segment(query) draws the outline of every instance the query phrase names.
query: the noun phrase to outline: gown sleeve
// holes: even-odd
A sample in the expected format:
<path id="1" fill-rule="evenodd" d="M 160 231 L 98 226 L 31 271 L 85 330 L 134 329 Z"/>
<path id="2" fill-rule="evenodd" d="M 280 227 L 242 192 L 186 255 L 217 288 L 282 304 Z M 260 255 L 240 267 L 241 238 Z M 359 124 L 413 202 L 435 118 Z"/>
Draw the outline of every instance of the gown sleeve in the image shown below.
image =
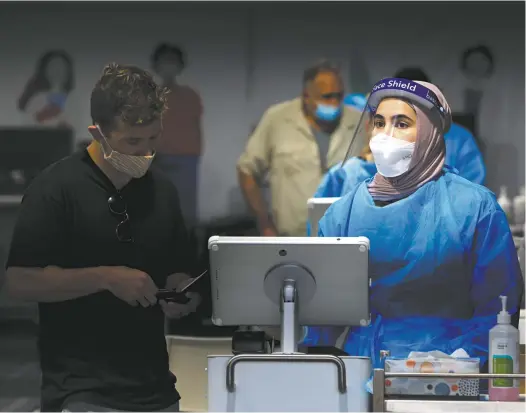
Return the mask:
<path id="1" fill-rule="evenodd" d="M 518 328 L 518 316 L 520 312 L 520 305 L 524 291 L 524 282 L 521 272 L 518 257 L 506 216 L 500 207 L 494 206 L 479 219 L 473 243 L 472 259 L 473 271 L 470 297 L 474 310 L 472 319 L 466 321 L 465 333 L 457 339 L 457 346 L 466 349 L 472 357 L 480 357 L 482 361 L 486 362 L 489 345 L 489 331 L 496 323 L 496 316 L 501 309 L 501 303 L 500 296 L 507 296 L 507 311 L 512 317 L 512 323 Z"/>
<path id="2" fill-rule="evenodd" d="M 486 170 L 482 155 L 476 143 L 474 136 L 466 129 L 456 128 L 449 133 L 453 132 L 453 136 L 446 140 L 446 149 L 448 156 L 450 165 L 458 170 L 460 176 L 480 185 L 484 185 L 486 176 Z"/>

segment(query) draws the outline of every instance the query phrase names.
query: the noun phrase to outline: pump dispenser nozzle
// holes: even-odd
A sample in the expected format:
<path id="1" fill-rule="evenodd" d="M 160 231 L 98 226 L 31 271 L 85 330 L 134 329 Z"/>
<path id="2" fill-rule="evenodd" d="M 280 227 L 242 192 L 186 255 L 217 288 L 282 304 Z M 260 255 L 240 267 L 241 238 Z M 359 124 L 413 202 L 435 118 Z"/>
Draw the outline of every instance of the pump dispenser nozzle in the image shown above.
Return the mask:
<path id="1" fill-rule="evenodd" d="M 502 308 L 501 312 L 499 312 L 497 316 L 497 320 L 498 324 L 510 324 L 511 322 L 511 317 L 506 308 L 507 304 L 507 296 L 501 296 L 499 297 L 502 303 Z"/>

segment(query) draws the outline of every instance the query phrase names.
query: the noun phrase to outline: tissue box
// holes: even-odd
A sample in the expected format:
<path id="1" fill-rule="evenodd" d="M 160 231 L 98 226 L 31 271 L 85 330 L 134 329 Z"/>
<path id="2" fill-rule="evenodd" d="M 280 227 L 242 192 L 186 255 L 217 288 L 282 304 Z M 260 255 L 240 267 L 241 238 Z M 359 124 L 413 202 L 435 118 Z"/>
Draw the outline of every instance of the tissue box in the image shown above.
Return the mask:
<path id="1" fill-rule="evenodd" d="M 473 379 L 450 379 L 432 378 L 428 379 L 420 378 L 386 378 L 385 391 L 387 395 L 412 396 L 449 397 L 479 397 L 479 380 Z M 386 358 L 385 363 L 385 372 L 444 373 L 479 373 L 479 358 L 445 358 L 441 359 L 432 357 L 425 357 L 393 358 Z"/>

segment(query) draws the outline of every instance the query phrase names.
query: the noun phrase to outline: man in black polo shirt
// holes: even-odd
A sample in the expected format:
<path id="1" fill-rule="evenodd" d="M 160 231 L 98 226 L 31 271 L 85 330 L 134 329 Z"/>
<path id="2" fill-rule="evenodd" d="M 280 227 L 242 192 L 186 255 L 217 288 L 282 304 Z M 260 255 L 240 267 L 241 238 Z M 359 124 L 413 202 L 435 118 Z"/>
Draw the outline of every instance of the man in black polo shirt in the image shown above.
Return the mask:
<path id="1" fill-rule="evenodd" d="M 104 70 L 91 95 L 91 113 L 93 125 L 88 128 L 94 140 L 87 149 L 53 164 L 32 182 L 24 197 L 14 232 L 7 264 L 6 287 L 12 296 L 39 303 L 40 319 L 39 346 L 42 372 L 41 411 L 178 411 L 179 396 L 175 388 L 175 377 L 170 373 L 164 331 L 164 315 L 179 318 L 195 310 L 200 298 L 196 294 L 187 293 L 191 299 L 187 304 L 157 302 L 155 294 L 161 288 L 176 289 L 188 282 L 189 259 L 188 244 L 176 189 L 168 179 L 149 168 L 153 158 L 156 139 L 162 131 L 161 118 L 166 106 L 166 92 L 157 85 L 148 73 L 136 67 L 110 64 Z"/>

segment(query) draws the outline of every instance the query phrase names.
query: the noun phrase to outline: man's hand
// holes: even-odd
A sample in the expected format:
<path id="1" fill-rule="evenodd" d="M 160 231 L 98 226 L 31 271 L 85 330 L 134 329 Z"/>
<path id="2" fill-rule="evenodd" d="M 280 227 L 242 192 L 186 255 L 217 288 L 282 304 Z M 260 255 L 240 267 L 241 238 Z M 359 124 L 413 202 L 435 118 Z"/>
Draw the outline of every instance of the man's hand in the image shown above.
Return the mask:
<path id="1" fill-rule="evenodd" d="M 184 317 L 193 312 L 195 312 L 201 301 L 201 296 L 197 293 L 187 292 L 185 295 L 191 300 L 187 303 L 183 304 L 172 302 L 167 302 L 164 300 L 160 300 L 159 302 L 165 314 L 168 318 L 177 319 Z M 171 275 L 167 278 L 166 289 L 180 291 L 193 279 L 185 273 L 176 273 Z"/>
<path id="2" fill-rule="evenodd" d="M 159 290 L 149 275 L 142 271 L 122 266 L 117 266 L 113 267 L 102 267 L 105 286 L 109 291 L 119 298 L 134 306 L 139 304 L 144 307 L 148 307 L 157 303 L 156 293 Z"/>
<path id="3" fill-rule="evenodd" d="M 278 236 L 278 232 L 270 218 L 266 217 L 261 217 L 263 218 L 258 219 L 258 223 L 260 230 L 261 236 L 268 237 L 276 237 Z"/>
<path id="4" fill-rule="evenodd" d="M 278 237 L 277 232 L 273 227 L 269 226 L 270 227 L 264 227 L 261 232 L 263 237 Z"/>

